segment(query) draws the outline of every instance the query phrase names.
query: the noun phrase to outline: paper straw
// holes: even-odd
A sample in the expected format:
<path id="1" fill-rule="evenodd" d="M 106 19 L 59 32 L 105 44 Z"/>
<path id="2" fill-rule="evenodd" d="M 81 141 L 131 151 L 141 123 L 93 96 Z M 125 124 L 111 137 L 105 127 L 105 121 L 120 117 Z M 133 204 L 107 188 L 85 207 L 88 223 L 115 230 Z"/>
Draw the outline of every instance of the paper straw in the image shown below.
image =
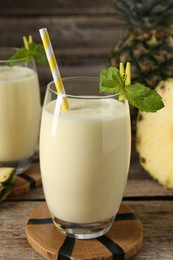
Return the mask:
<path id="1" fill-rule="evenodd" d="M 46 54 L 50 68 L 56 88 L 57 92 L 60 93 L 65 94 L 65 90 L 63 84 L 60 74 L 59 70 L 55 57 L 54 53 L 50 39 L 47 29 L 48 28 L 43 28 L 39 30 L 43 44 Z M 68 102 L 66 97 L 65 99 L 64 97 L 62 104 L 62 109 L 64 110 L 68 110 L 69 108 Z"/>

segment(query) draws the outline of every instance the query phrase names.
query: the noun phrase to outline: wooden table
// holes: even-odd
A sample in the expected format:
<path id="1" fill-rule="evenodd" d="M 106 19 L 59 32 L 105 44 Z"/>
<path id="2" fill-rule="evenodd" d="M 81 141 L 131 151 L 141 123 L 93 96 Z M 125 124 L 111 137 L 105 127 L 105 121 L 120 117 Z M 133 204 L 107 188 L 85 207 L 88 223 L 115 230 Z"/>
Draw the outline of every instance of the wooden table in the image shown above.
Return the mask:
<path id="1" fill-rule="evenodd" d="M 140 259 L 155 260 L 157 259 L 172 260 L 173 258 L 173 191 L 165 189 L 158 184 L 143 170 L 139 164 L 138 157 L 133 146 L 128 182 L 124 196 L 123 202 L 132 208 L 136 213 L 143 225 L 144 231 L 144 244 L 142 250 L 132 259 L 136 260 Z M 44 199 L 42 187 L 32 189 L 28 192 L 18 197 L 10 197 L 5 201 L 0 204 L 0 260 L 10 260 L 14 259 L 19 260 L 32 260 L 43 259 L 40 255 L 33 250 L 28 243 L 25 236 L 25 227 L 28 219 L 28 215 L 31 210 L 39 205 Z"/>

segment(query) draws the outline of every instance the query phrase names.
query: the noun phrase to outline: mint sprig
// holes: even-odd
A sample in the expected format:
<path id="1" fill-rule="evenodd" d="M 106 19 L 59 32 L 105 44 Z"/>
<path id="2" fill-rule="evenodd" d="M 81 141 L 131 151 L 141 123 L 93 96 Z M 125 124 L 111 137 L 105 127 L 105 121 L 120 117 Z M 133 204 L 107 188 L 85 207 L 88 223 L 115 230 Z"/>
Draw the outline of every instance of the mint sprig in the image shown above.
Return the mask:
<path id="1" fill-rule="evenodd" d="M 36 44 L 36 43 L 32 41 L 33 42 L 28 42 L 26 46 L 19 49 L 9 58 L 9 62 L 14 61 L 14 62 L 21 59 L 27 62 L 29 62 L 33 57 L 35 61 L 40 64 L 46 64 L 48 63 L 44 48 L 42 44 Z"/>
<path id="2" fill-rule="evenodd" d="M 138 83 L 127 85 L 125 85 L 126 74 L 122 78 L 118 69 L 114 67 L 108 67 L 110 68 L 101 71 L 100 74 L 100 79 L 99 84 L 100 92 L 119 93 L 121 97 L 122 98 L 126 98 L 130 104 L 137 108 L 141 111 L 150 112 L 155 112 L 160 109 L 164 107 L 164 102 L 163 104 L 162 97 L 154 90 L 152 90 L 142 84 Z"/>

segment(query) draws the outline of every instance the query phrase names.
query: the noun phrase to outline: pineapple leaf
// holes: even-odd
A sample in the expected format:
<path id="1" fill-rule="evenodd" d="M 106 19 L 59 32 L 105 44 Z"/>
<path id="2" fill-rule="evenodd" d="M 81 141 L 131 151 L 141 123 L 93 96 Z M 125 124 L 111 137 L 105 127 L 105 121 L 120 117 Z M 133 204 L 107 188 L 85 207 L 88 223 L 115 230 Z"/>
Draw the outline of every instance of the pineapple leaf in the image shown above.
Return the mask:
<path id="1" fill-rule="evenodd" d="M 100 72 L 100 77 L 99 84 L 100 92 L 119 93 L 120 97 L 125 97 L 129 102 L 132 105 L 137 108 L 141 111 L 150 112 L 155 112 L 160 109 L 164 107 L 164 104 L 161 97 L 155 90 L 151 90 L 151 89 L 139 83 L 134 84 L 126 85 L 125 84 L 126 75 L 122 78 L 118 69 L 114 67 L 109 67 L 109 68 Z"/>

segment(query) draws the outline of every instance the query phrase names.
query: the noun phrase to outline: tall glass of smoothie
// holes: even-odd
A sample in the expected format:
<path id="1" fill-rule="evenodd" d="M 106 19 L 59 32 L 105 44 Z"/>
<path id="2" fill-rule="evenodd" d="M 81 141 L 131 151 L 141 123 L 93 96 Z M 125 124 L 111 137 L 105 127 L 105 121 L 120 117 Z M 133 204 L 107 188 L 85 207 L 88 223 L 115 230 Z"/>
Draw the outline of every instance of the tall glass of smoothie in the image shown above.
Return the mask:
<path id="1" fill-rule="evenodd" d="M 99 85 L 98 78 L 81 77 L 63 79 L 66 94 L 57 94 L 54 83 L 48 84 L 44 103 L 41 123 L 40 146 L 40 152 L 41 172 L 44 191 L 47 204 L 54 223 L 57 228 L 66 235 L 82 239 L 94 238 L 105 234 L 111 227 L 122 200 L 127 180 L 129 166 L 131 145 L 131 133 L 130 126 L 129 107 L 126 100 L 120 101 L 118 94 L 112 95 L 99 94 Z M 64 98 L 67 98 L 69 105 L 69 110 L 62 110 L 61 105 Z"/>
<path id="2" fill-rule="evenodd" d="M 16 167 L 16 173 L 19 174 L 23 172 L 30 166 L 33 154 L 34 154 L 38 140 L 40 117 L 41 108 L 40 103 L 40 97 L 38 77 L 34 60 L 26 63 L 25 58 L 19 59 L 9 62 L 9 58 L 15 53 L 16 49 L 14 48 L 0 48 L 0 167 Z"/>

